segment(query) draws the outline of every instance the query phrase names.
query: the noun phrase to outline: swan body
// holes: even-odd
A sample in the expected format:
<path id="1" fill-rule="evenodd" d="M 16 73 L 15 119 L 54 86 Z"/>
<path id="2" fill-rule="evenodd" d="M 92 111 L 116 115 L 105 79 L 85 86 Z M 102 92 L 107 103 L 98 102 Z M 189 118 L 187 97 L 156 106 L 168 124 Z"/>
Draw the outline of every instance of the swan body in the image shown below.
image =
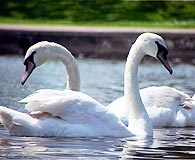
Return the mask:
<path id="1" fill-rule="evenodd" d="M 140 89 L 140 94 L 145 107 L 147 112 L 149 116 L 152 121 L 153 126 L 157 128 L 160 127 L 186 127 L 195 126 L 195 98 L 190 98 L 190 96 L 176 89 L 166 86 L 151 86 L 153 87 L 149 87 L 142 89 Z M 124 103 L 124 96 L 117 99 L 110 104 L 108 106 L 109 109 L 127 125 L 128 125 L 128 115 L 129 111 L 127 106 Z"/>
<path id="2" fill-rule="evenodd" d="M 0 115 L 2 123 L 11 134 L 21 136 L 39 136 L 74 137 L 106 136 L 125 137 L 134 135 L 143 136 L 153 136 L 153 130 L 151 122 L 144 107 L 140 97 L 136 78 L 132 80 L 132 78 L 136 77 L 138 65 L 145 54 L 147 54 L 158 58 L 169 71 L 172 72 L 167 60 L 166 57 L 166 48 L 160 48 L 165 45 L 163 39 L 158 35 L 151 33 L 144 33 L 139 36 L 130 51 L 126 65 L 126 70 L 129 74 L 125 79 L 125 85 L 131 86 L 124 92 L 128 103 L 130 97 L 132 105 L 129 105 L 132 114 L 131 114 L 128 128 L 125 126 L 119 118 L 112 113 L 109 109 L 102 105 L 94 99 L 83 93 L 71 90 L 79 90 L 79 82 L 72 77 L 68 77 L 75 82 L 67 85 L 69 86 L 66 90 L 62 91 L 48 89 L 40 90 L 20 101 L 21 102 L 26 103 L 26 108 L 29 113 L 23 113 L 4 107 L 0 107 Z M 67 74 L 76 76 L 79 73 L 77 67 L 73 68 L 78 72 L 74 74 L 67 70 L 73 66 L 70 62 L 74 62 L 73 57 L 68 51 L 58 44 L 47 42 L 39 42 L 28 49 L 24 62 L 26 69 L 23 75 L 21 83 L 24 84 L 27 79 L 34 69 L 48 60 L 56 58 L 61 60 L 64 64 L 66 68 Z M 133 61 L 136 65 L 131 65 Z M 165 55 L 161 57 L 161 53 Z M 51 51 L 55 52 L 52 55 Z"/>
<path id="3" fill-rule="evenodd" d="M 122 122 L 111 112 L 92 98 L 83 93 L 69 90 L 63 91 L 45 89 L 43 90 L 39 90 L 35 93 L 27 97 L 20 101 L 27 103 L 26 108 L 31 114 L 23 113 L 6 108 L 0 108 L 0 113 L 3 118 L 3 123 L 9 131 L 12 134 L 20 136 L 43 136 L 50 137 L 54 136 L 59 137 L 83 137 L 106 136 L 126 137 L 132 135 Z"/>

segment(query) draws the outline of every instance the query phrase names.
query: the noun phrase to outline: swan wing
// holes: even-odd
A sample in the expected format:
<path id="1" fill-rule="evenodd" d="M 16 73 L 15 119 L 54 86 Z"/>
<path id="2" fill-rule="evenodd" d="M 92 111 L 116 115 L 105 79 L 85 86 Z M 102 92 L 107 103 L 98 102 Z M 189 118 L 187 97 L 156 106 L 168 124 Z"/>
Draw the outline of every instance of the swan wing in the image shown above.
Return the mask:
<path id="1" fill-rule="evenodd" d="M 166 108 L 170 108 L 174 109 L 179 107 L 177 106 L 181 106 L 186 99 L 187 98 L 189 98 L 189 95 L 185 94 L 185 93 L 173 88 L 166 86 L 162 86 L 156 87 L 158 86 L 151 86 L 153 87 L 148 87 L 140 90 L 141 97 L 145 106 L 148 107 L 158 107 L 158 108 L 162 107 Z"/>
<path id="2" fill-rule="evenodd" d="M 183 126 L 187 125 L 186 121 L 188 121 L 186 109 L 183 104 L 186 100 L 186 99 L 190 98 L 189 95 L 185 94 L 185 93 L 173 88 L 166 86 L 151 86 L 153 87 L 148 87 L 140 90 L 140 92 L 142 99 L 150 118 L 152 121 L 154 127 L 160 127 L 179 126 Z"/>
<path id="3" fill-rule="evenodd" d="M 26 108 L 28 111 L 35 112 L 40 111 L 49 113 L 53 116 L 58 117 L 64 121 L 66 133 L 66 135 L 70 136 L 114 136 L 123 137 L 131 134 L 122 122 L 111 112 L 105 107 L 92 98 L 83 93 L 69 90 L 62 91 L 50 90 L 40 90 L 35 93 L 27 97 L 20 101 L 27 103 Z"/>
<path id="4" fill-rule="evenodd" d="M 47 89 L 41 90 L 39 90 L 33 94 L 21 100 L 20 102 L 25 103 L 27 103 L 25 107 L 29 112 L 34 112 L 38 111 L 47 112 L 53 115 L 53 116 L 57 116 L 61 118 L 66 119 L 74 114 L 75 116 L 80 114 L 84 114 L 82 117 L 88 112 L 93 113 L 89 111 L 93 110 L 92 109 L 97 112 L 106 112 L 105 107 L 92 98 L 83 93 L 69 90 L 62 91 Z"/>

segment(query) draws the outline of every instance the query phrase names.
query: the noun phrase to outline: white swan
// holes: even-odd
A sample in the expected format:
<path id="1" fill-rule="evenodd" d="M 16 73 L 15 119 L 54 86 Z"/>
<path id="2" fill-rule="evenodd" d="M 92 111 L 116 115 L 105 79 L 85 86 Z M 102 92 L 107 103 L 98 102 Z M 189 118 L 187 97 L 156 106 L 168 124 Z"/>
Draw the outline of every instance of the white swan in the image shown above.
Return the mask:
<path id="1" fill-rule="evenodd" d="M 149 116 L 152 121 L 153 127 L 186 127 L 195 126 L 195 94 L 191 99 L 190 96 L 176 89 L 166 86 L 152 86 L 146 88 L 140 89 L 140 94 L 145 107 L 147 112 Z M 129 108 L 130 107 L 125 104 L 125 98 L 124 96 L 117 99 L 111 103 L 107 106 L 113 113 L 122 120 L 125 125 L 128 125 L 129 117 L 129 112 L 130 112 Z"/>
<path id="2" fill-rule="evenodd" d="M 127 127 L 111 112 L 105 107 L 92 98 L 83 93 L 69 90 L 62 91 L 54 90 L 40 90 L 20 101 L 28 103 L 25 108 L 30 112 L 29 114 L 20 112 L 4 107 L 0 107 L 0 112 L 1 120 L 6 129 L 12 134 L 20 136 L 52 136 L 75 137 L 98 136 L 107 136 L 124 137 L 133 135 L 148 136 L 152 136 L 153 134 L 152 125 L 144 107 L 140 97 L 136 78 L 131 79 L 136 76 L 138 65 L 143 56 L 148 53 L 150 55 L 154 57 L 158 57 L 168 70 L 171 70 L 165 58 L 158 55 L 165 53 L 160 51 L 158 47 L 164 45 L 163 39 L 158 35 L 150 33 L 146 33 L 141 35 L 140 35 L 135 43 L 132 47 L 129 54 L 126 66 L 126 70 L 129 74 L 125 79 L 125 84 L 129 86 L 126 91 L 127 103 L 131 98 L 131 105 L 129 106 L 131 111 L 131 120 L 128 127 Z M 36 66 L 37 67 L 50 58 L 58 58 L 63 59 L 63 54 L 62 50 L 66 52 L 62 47 L 53 43 L 53 45 L 47 42 L 42 42 L 31 47 L 27 52 L 24 62 L 26 66 L 26 71 L 22 79 L 23 84 Z M 51 55 L 50 51 L 54 51 L 56 52 Z M 136 65 L 131 65 L 132 60 Z"/>

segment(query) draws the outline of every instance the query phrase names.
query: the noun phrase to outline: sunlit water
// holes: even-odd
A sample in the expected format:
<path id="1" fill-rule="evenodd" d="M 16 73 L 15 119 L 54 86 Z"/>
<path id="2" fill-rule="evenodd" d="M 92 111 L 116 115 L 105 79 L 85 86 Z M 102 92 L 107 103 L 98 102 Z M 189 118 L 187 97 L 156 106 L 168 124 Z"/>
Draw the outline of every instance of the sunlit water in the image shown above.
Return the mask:
<path id="1" fill-rule="evenodd" d="M 195 128 L 176 128 L 154 129 L 154 138 L 145 138 L 133 137 L 121 139 L 108 137 L 106 138 L 99 137 L 95 138 L 51 138 L 29 137 L 22 137 L 10 136 L 3 126 L 0 126 L 0 159 L 50 159 L 54 160 L 59 159 L 80 159 L 84 160 L 99 159 L 103 160 L 108 159 L 187 159 L 195 159 Z M 17 110 L 24 111 L 24 105 L 17 102 L 18 101 L 38 89 L 45 88 L 60 89 L 64 89 L 66 84 L 66 77 L 64 67 L 60 62 L 50 62 L 35 70 L 24 86 L 19 85 L 24 68 L 22 62 L 23 57 L 18 57 L 0 56 L 0 104 Z M 82 60 L 78 60 L 80 70 L 82 86 L 81 90 L 106 105 L 108 104 L 118 97 L 123 96 L 123 77 L 125 62 L 123 61 L 95 60 L 89 59 Z M 140 65 L 138 77 L 139 77 L 139 86 L 142 88 L 153 85 L 166 85 L 174 87 L 192 95 L 194 92 L 195 69 L 193 65 L 185 64 L 172 65 L 174 72 L 173 76 L 170 76 L 160 63 L 147 62 Z"/>

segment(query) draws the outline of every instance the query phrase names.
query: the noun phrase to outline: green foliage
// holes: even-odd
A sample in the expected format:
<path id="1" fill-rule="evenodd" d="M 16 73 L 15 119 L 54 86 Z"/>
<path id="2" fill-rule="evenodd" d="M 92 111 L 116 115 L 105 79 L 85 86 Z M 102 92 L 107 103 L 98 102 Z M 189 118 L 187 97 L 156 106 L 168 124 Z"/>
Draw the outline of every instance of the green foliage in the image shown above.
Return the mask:
<path id="1" fill-rule="evenodd" d="M 117 0 L 56 0 L 58 1 L 50 0 L 1 0 L 0 11 L 0 17 L 18 19 L 38 20 L 47 21 L 58 20 L 66 22 L 72 22 L 76 23 L 91 22 L 101 23 L 112 22 L 138 22 L 142 21 L 147 22 L 186 21 L 195 21 L 195 1 L 139 1 Z"/>

